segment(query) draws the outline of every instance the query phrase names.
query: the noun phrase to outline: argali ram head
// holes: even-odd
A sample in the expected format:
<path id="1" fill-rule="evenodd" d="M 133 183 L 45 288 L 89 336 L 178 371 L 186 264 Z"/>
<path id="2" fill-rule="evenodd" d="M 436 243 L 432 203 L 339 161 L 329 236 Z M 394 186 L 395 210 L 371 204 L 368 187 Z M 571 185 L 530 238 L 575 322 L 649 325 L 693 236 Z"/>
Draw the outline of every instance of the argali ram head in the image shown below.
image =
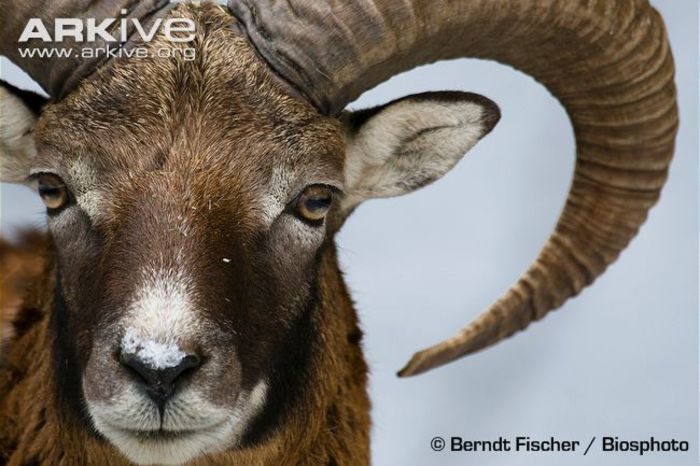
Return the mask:
<path id="1" fill-rule="evenodd" d="M 291 402 L 293 387 L 304 384 L 299 373 L 322 329 L 313 326 L 314 315 L 332 302 L 326 295 L 346 291 L 329 281 L 338 280 L 334 236 L 348 215 L 364 200 L 408 193 L 440 178 L 499 121 L 498 107 L 486 97 L 460 92 L 436 92 L 410 96 L 374 109 L 350 112 L 343 108 L 366 90 L 405 70 L 441 59 L 475 57 L 498 60 L 530 73 L 561 100 L 573 122 L 577 143 L 577 161 L 571 189 L 555 231 L 521 279 L 479 317 L 452 338 L 416 354 L 399 375 L 415 375 L 498 342 L 561 305 L 600 275 L 634 237 L 665 182 L 677 125 L 673 65 L 661 19 L 645 0 L 397 1 L 234 0 L 226 7 L 213 4 L 173 6 L 164 1 L 66 0 L 49 3 L 3 1 L 2 51 L 32 76 L 52 97 L 46 101 L 5 84 L 2 89 L 1 149 L 2 181 L 32 184 L 46 204 L 57 277 L 53 312 L 56 361 L 63 361 L 58 390 L 76 414 L 133 461 L 144 464 L 179 462 L 243 444 L 256 426 Z M 117 18 L 124 7 L 126 17 L 151 22 L 164 16 L 191 19 L 197 27 L 194 39 L 186 44 L 169 42 L 160 34 L 145 44 L 132 37 L 122 48 L 195 47 L 196 58 L 95 59 L 29 58 L 18 53 L 25 45 L 73 50 L 100 44 L 16 42 L 28 19 L 39 13 L 46 25 L 56 17 Z"/>

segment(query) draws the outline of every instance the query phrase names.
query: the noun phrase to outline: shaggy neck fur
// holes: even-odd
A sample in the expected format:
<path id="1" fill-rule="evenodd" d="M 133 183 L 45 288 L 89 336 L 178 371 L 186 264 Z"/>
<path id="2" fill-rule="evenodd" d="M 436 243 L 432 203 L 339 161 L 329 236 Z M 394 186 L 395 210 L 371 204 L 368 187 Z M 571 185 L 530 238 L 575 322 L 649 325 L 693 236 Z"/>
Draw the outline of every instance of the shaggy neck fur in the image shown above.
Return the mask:
<path id="1" fill-rule="evenodd" d="M 321 263 L 318 306 L 312 313 L 313 327 L 317 329 L 317 345 L 312 352 L 306 375 L 305 388 L 280 415 L 275 424 L 245 447 L 199 458 L 190 464 L 197 465 L 353 465 L 369 463 L 369 403 L 366 391 L 367 368 L 360 347 L 361 336 L 356 316 L 338 269 L 335 248 L 326 248 Z M 74 394 L 60 393 L 55 381 L 65 369 L 52 353 L 54 336 L 51 324 L 56 273 L 48 247 L 43 255 L 46 271 L 32 278 L 21 307 L 13 313 L 11 325 L 15 336 L 3 354 L 0 372 L 0 458 L 7 465 L 49 464 L 56 465 L 130 465 L 107 441 L 96 436 L 93 428 L 73 415 L 57 400 Z M 14 252 L 6 247 L 0 259 L 1 264 Z"/>

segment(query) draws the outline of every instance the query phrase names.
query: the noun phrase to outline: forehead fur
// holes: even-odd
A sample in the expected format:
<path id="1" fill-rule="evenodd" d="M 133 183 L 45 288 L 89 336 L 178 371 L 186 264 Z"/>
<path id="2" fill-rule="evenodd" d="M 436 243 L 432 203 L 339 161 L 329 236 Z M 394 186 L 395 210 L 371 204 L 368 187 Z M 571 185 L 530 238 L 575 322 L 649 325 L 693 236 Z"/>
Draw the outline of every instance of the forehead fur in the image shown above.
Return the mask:
<path id="1" fill-rule="evenodd" d="M 122 185 L 148 184 L 149 175 L 158 172 L 171 174 L 170 186 L 198 186 L 201 196 L 213 199 L 222 196 L 221 189 L 259 196 L 268 193 L 271 180 L 285 179 L 286 186 L 275 185 L 275 189 L 285 191 L 316 182 L 342 183 L 342 138 L 339 123 L 334 119 L 322 116 L 311 106 L 288 93 L 270 73 L 235 27 L 235 19 L 219 6 L 211 4 L 198 6 L 182 4 L 170 16 L 194 19 L 197 26 L 196 40 L 181 44 L 170 43 L 161 37 L 146 45 L 149 49 L 194 47 L 197 57 L 188 61 L 180 52 L 169 58 L 123 59 L 101 69 L 64 100 L 48 107 L 38 126 L 39 169 L 57 169 L 78 196 L 86 194 L 85 210 L 97 210 L 94 203 L 104 198 L 104 189 L 114 192 Z M 271 193 L 283 198 L 287 193 Z"/>

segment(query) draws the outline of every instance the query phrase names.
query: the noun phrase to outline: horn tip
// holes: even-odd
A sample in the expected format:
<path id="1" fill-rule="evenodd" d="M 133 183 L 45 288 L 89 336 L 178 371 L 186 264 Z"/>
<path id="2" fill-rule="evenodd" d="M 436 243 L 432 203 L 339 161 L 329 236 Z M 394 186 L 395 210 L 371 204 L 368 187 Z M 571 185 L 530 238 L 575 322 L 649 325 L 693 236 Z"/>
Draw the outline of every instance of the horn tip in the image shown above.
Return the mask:
<path id="1" fill-rule="evenodd" d="M 402 369 L 397 372 L 397 376 L 401 378 L 406 378 L 424 373 L 435 367 L 436 364 L 432 358 L 428 357 L 428 350 L 424 350 L 414 354 L 410 360 Z"/>

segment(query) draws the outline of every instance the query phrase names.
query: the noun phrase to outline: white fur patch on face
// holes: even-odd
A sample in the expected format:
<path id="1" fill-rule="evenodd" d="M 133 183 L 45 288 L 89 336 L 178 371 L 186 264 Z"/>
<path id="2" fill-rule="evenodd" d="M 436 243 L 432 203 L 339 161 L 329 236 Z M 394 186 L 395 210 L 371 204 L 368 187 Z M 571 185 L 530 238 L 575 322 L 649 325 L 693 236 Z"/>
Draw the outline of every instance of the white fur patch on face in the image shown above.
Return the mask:
<path id="1" fill-rule="evenodd" d="M 231 387 L 232 394 L 226 402 L 212 396 L 212 384 L 220 383 L 222 364 L 226 364 L 226 370 L 238 370 L 223 355 L 212 354 L 205 365 L 174 393 L 163 406 L 162 417 L 158 407 L 137 384 L 117 372 L 105 387 L 99 387 L 101 377 L 84 378 L 83 387 L 89 412 L 95 428 L 133 463 L 145 465 L 166 464 L 182 464 L 201 456 L 235 447 L 240 441 L 252 419 L 264 406 L 268 389 L 266 381 L 261 380 L 250 390 L 243 390 L 234 383 Z M 162 369 L 177 366 L 187 354 L 180 344 L 184 341 L 202 341 L 216 334 L 204 315 L 197 313 L 192 281 L 182 268 L 147 270 L 141 274 L 142 282 L 118 328 L 125 330 L 120 339 L 121 352 L 134 355 L 142 362 L 155 369 Z M 112 360 L 110 347 L 97 347 L 88 364 L 88 371 L 101 370 L 106 360 Z"/>
<path id="2" fill-rule="evenodd" d="M 103 197 L 101 192 L 96 188 L 97 184 L 98 176 L 93 167 L 84 158 L 79 158 L 71 164 L 70 171 L 70 175 L 77 203 L 90 218 L 94 221 L 98 220 L 103 208 Z"/>
<path id="3" fill-rule="evenodd" d="M 143 273 L 143 280 L 124 321 L 124 326 L 126 333 L 134 337 L 134 341 L 152 348 L 151 357 L 156 347 L 159 351 L 177 344 L 177 342 L 195 336 L 199 330 L 198 317 L 194 309 L 193 300 L 194 294 L 191 280 L 182 270 L 157 270 Z M 130 339 L 127 343 L 133 343 Z M 145 350 L 145 346 L 140 349 Z"/>
<path id="4" fill-rule="evenodd" d="M 260 380 L 250 392 L 245 394 L 243 401 L 238 403 L 234 416 L 235 420 L 232 432 L 232 437 L 234 444 L 239 442 L 252 418 L 259 413 L 265 403 L 269 386 L 265 380 Z"/>
<path id="5" fill-rule="evenodd" d="M 187 355 L 176 343 L 161 343 L 149 338 L 142 338 L 134 328 L 128 328 L 121 342 L 121 353 L 134 355 L 139 361 L 153 369 L 164 369 L 178 366 Z"/>
<path id="6" fill-rule="evenodd" d="M 268 183 L 270 191 L 261 203 L 260 215 L 265 225 L 270 225 L 279 215 L 284 210 L 288 196 L 288 192 L 291 188 L 292 182 L 291 172 L 283 167 L 275 165 L 272 171 L 271 177 Z"/>
<path id="7" fill-rule="evenodd" d="M 0 181 L 22 183 L 29 174 L 29 170 L 36 155 L 36 151 L 33 131 L 37 118 L 35 114 L 17 97 L 4 88 L 0 86 Z"/>
<path id="8" fill-rule="evenodd" d="M 100 217 L 101 207 L 103 201 L 101 193 L 95 190 L 89 190 L 79 195 L 76 199 L 78 204 L 88 216 L 94 221 Z"/>
<path id="9" fill-rule="evenodd" d="M 141 465 L 172 465 L 181 464 L 206 454 L 219 452 L 236 446 L 241 439 L 249 423 L 264 405 L 269 387 L 265 380 L 260 380 L 250 392 L 242 392 L 233 410 L 224 411 L 205 400 L 195 391 L 180 393 L 166 405 L 162 427 L 169 435 L 159 437 L 151 435 L 161 428 L 158 419 L 157 408 L 143 401 L 143 396 L 131 389 L 123 394 L 116 403 L 108 406 L 88 403 L 90 415 L 97 429 L 131 461 Z"/>
<path id="10" fill-rule="evenodd" d="M 461 158 L 488 131 L 484 121 L 486 115 L 484 107 L 479 103 L 468 100 L 413 99 L 409 98 L 389 105 L 380 111 L 361 126 L 356 134 L 350 136 L 347 147 L 345 171 L 346 196 L 343 202 L 343 209 L 347 211 L 365 199 L 400 195 L 417 189 L 441 177 L 453 167 Z"/>

